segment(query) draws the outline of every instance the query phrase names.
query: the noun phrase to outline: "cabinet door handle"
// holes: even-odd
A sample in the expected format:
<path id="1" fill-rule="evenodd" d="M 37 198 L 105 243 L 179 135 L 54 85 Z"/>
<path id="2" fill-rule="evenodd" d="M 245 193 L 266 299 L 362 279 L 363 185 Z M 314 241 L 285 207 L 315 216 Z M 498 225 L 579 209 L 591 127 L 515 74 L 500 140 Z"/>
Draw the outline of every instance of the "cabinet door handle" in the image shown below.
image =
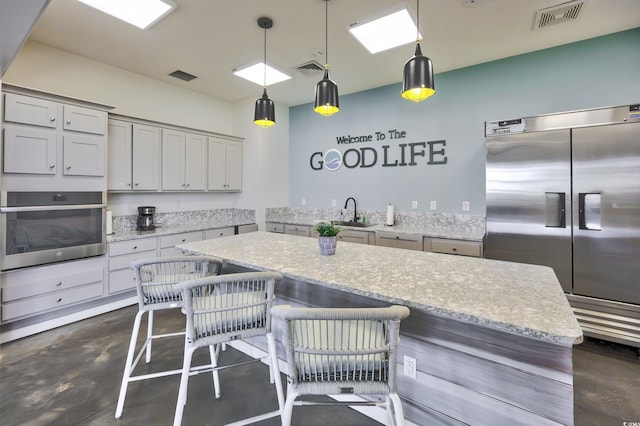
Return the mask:
<path id="1" fill-rule="evenodd" d="M 69 124 L 67 125 L 71 124 L 71 120 L 67 120 L 66 124 Z"/>
<path id="2" fill-rule="evenodd" d="M 52 169 L 56 168 L 55 167 L 55 164 L 51 164 L 53 163 L 49 164 L 49 168 Z"/>
<path id="3" fill-rule="evenodd" d="M 186 238 L 183 238 L 181 241 L 184 243 L 186 240 Z"/>
<path id="4" fill-rule="evenodd" d="M 70 170 L 71 168 L 71 166 L 69 165 L 65 167 L 67 168 L 65 169 Z"/>
<path id="5" fill-rule="evenodd" d="M 56 120 L 55 116 L 51 116 L 50 119 L 51 122 L 54 122 Z"/>
<path id="6" fill-rule="evenodd" d="M 138 185 L 139 187 L 139 183 L 137 182 L 133 185 L 137 187 Z"/>

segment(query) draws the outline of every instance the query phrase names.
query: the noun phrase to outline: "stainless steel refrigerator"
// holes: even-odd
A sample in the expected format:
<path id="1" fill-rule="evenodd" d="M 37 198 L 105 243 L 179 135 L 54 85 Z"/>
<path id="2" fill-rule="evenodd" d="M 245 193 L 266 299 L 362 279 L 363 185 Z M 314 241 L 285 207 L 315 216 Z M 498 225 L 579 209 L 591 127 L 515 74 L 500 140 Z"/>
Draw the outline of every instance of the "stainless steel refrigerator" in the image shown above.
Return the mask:
<path id="1" fill-rule="evenodd" d="M 485 129 L 487 156 L 486 176 L 487 230 L 485 252 L 487 258 L 550 266 L 554 269 L 585 334 L 640 347 L 640 105 L 622 106 L 486 122 Z"/>

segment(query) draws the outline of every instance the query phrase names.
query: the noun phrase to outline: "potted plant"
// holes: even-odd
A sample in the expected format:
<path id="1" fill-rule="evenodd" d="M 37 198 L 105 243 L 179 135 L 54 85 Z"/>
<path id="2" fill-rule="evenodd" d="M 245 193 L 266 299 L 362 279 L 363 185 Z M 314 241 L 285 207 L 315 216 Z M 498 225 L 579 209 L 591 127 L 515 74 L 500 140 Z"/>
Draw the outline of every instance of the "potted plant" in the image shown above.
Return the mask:
<path id="1" fill-rule="evenodd" d="M 337 241 L 337 235 L 341 230 L 341 229 L 328 222 L 321 222 L 316 225 L 315 229 L 319 235 L 318 239 L 320 248 L 321 255 L 334 255 L 335 253 Z"/>

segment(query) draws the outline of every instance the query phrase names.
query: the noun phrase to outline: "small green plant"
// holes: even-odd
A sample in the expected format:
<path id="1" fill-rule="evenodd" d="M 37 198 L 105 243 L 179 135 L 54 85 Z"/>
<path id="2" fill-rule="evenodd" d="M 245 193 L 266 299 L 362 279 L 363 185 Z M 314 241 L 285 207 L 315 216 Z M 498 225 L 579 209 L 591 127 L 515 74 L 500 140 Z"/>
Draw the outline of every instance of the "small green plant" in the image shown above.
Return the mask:
<path id="1" fill-rule="evenodd" d="M 319 236 L 326 237 L 332 237 L 337 235 L 341 230 L 341 228 L 339 228 L 328 222 L 321 222 L 316 225 L 315 230 L 318 232 Z"/>

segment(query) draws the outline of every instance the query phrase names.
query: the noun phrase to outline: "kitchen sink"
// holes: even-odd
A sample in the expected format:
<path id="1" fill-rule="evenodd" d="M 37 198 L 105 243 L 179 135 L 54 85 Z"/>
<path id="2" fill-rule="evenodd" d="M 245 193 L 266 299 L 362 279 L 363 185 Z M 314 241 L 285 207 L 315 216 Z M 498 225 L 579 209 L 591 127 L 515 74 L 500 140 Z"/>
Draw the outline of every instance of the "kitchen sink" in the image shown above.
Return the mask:
<path id="1" fill-rule="evenodd" d="M 365 223 L 349 221 L 332 221 L 332 224 L 339 226 L 359 227 L 364 228 L 375 226 L 378 224 L 374 223 Z"/>

